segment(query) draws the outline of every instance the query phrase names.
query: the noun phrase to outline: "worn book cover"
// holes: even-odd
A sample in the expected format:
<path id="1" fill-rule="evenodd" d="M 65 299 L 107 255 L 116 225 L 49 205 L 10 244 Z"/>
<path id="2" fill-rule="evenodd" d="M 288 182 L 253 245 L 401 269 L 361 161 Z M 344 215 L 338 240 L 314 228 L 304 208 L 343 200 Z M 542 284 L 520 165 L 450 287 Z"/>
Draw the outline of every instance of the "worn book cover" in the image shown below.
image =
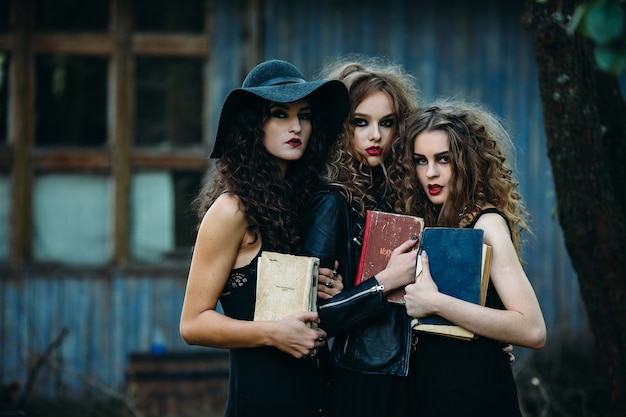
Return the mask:
<path id="1" fill-rule="evenodd" d="M 307 311 L 316 311 L 319 259 L 315 257 L 299 256 L 275 252 L 263 251 L 258 259 L 257 270 L 257 286 L 254 317 L 254 321 L 269 320 L 279 320 L 293 313 Z"/>
<path id="2" fill-rule="evenodd" d="M 355 286 L 385 269 L 393 250 L 405 241 L 415 237 L 419 237 L 423 227 L 423 219 L 419 217 L 380 211 L 367 210 L 363 235 L 363 243 L 355 282 Z M 395 298 L 402 298 L 402 289 L 395 293 L 389 294 L 388 300 L 393 302 Z"/>
<path id="3" fill-rule="evenodd" d="M 441 292 L 463 300 L 481 305 L 485 304 L 491 264 L 491 247 L 483 243 L 483 231 L 479 229 L 471 229 L 428 227 L 423 230 L 419 249 L 427 251 L 432 278 Z M 414 320 L 414 330 L 441 334 L 466 339 L 471 339 L 475 337 L 474 333 L 454 324 L 439 316 L 433 315 Z M 417 263 L 416 274 L 418 280 L 421 275 L 421 262 Z"/>

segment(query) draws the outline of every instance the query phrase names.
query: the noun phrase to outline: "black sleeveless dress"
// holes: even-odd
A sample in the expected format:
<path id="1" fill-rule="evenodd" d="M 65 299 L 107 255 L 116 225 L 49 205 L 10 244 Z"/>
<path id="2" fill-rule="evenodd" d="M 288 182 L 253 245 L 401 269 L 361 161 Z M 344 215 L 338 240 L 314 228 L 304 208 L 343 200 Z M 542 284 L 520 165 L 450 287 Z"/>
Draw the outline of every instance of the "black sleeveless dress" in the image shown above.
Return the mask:
<path id="1" fill-rule="evenodd" d="M 225 413 L 225 417 L 259 417 L 292 416 L 317 417 L 321 416 L 322 401 L 326 398 L 322 391 L 325 386 L 319 358 L 309 358 L 297 359 L 273 347 L 262 347 L 258 348 L 230 349 L 230 362 L 229 395 Z M 225 315 L 242 320 L 253 320 L 256 289 L 256 275 L 257 255 L 249 265 L 232 270 L 220 299 Z"/>
<path id="2" fill-rule="evenodd" d="M 413 356 L 415 369 L 410 375 L 415 394 L 413 398 L 417 415 L 427 417 L 435 416 L 440 417 L 521 417 L 517 394 L 517 390 L 510 363 L 507 356 L 502 353 L 502 342 L 483 337 L 470 341 L 466 341 L 448 337 L 418 332 L 418 342 Z M 490 282 L 486 302 L 487 306 L 500 309 L 505 309 L 493 285 Z M 493 213 L 504 214 L 494 209 L 486 209 L 480 213 L 468 227 L 472 227 L 482 214 Z"/>

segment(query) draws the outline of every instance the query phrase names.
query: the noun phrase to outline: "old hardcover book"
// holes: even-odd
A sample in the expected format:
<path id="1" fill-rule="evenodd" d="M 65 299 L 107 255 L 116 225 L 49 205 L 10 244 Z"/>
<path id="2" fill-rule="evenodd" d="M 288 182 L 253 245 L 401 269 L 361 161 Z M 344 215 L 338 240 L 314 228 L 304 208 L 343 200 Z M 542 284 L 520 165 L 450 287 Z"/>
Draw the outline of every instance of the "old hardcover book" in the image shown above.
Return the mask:
<path id="1" fill-rule="evenodd" d="M 355 286 L 385 269 L 393 250 L 408 239 L 420 236 L 424 223 L 421 217 L 379 211 L 367 210 L 363 235 L 363 244 L 355 281 Z M 404 290 L 400 289 L 389 294 L 387 300 L 394 302 L 402 302 Z"/>
<path id="2" fill-rule="evenodd" d="M 263 251 L 258 259 L 257 270 L 257 286 L 254 316 L 254 321 L 271 320 L 279 320 L 293 313 L 307 311 L 316 311 L 319 259 L 315 257 L 299 256 L 275 252 Z"/>
<path id="3" fill-rule="evenodd" d="M 491 266 L 492 248 L 483 243 L 483 231 L 479 229 L 471 229 L 428 227 L 423 230 L 419 249 L 427 251 L 432 278 L 441 292 L 463 300 L 481 305 L 485 304 Z M 413 329 L 420 331 L 440 334 L 469 340 L 475 338 L 475 334 L 462 327 L 458 326 L 439 316 L 431 315 L 414 321 Z M 421 275 L 421 258 L 419 258 L 416 270 L 417 280 Z"/>

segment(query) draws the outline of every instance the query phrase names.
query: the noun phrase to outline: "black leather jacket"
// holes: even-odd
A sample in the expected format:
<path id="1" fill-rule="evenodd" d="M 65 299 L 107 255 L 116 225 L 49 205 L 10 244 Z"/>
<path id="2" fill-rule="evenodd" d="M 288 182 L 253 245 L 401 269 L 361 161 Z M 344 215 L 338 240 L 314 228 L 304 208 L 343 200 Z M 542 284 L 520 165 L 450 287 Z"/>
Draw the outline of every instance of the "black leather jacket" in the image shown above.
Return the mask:
<path id="1" fill-rule="evenodd" d="M 335 259 L 339 261 L 339 273 L 343 276 L 344 291 L 329 300 L 319 303 L 320 327 L 326 331 L 330 337 L 334 336 L 330 360 L 334 365 L 363 373 L 407 376 L 411 342 L 411 325 L 404 306 L 387 302 L 382 292 L 383 288 L 374 276 L 355 287 L 354 282 L 362 244 L 361 239 L 362 222 L 338 190 L 332 189 L 317 192 L 312 198 L 306 220 L 308 229 L 304 236 L 304 255 L 320 257 L 320 266 L 332 269 Z"/>

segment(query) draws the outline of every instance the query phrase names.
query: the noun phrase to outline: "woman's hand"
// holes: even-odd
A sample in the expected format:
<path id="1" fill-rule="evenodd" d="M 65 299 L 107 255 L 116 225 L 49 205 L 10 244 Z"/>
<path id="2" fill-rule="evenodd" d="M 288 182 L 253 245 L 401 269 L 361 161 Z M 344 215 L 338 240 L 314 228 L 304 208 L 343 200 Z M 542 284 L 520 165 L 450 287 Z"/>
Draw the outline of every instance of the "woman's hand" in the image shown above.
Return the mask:
<path id="1" fill-rule="evenodd" d="M 433 280 L 430 271 L 427 254 L 424 250 L 420 256 L 421 268 L 421 272 L 418 276 L 416 282 L 405 287 L 406 292 L 405 297 L 406 304 L 405 305 L 408 315 L 415 318 L 420 318 L 435 313 L 436 308 L 433 303 L 433 294 L 440 294 L 436 284 Z"/>
<path id="2" fill-rule="evenodd" d="M 503 354 L 507 357 L 510 363 L 513 363 L 515 360 L 516 359 L 514 354 L 513 353 L 513 345 L 511 344 L 505 344 L 504 346 L 503 344 L 502 350 Z"/>
<path id="3" fill-rule="evenodd" d="M 342 276 L 337 273 L 338 264 L 335 260 L 334 269 L 324 268 L 319 268 L 319 279 L 317 291 L 318 299 L 323 300 L 329 299 L 341 292 L 344 288 Z"/>
<path id="4" fill-rule="evenodd" d="M 379 284 L 384 286 L 384 292 L 387 293 L 395 289 L 403 287 L 408 284 L 415 282 L 416 259 L 417 253 L 416 244 L 417 242 L 414 238 L 406 241 L 395 249 L 393 251 L 387 264 L 386 268 L 375 275 Z"/>
<path id="5" fill-rule="evenodd" d="M 318 312 L 303 312 L 293 314 L 273 323 L 275 323 L 274 329 L 271 333 L 272 342 L 271 344 L 280 350 L 289 354 L 296 358 L 300 358 L 317 354 L 317 350 L 325 344 L 327 335 L 325 331 L 319 328 L 313 328 L 309 327 L 308 323 L 319 323 Z"/>

